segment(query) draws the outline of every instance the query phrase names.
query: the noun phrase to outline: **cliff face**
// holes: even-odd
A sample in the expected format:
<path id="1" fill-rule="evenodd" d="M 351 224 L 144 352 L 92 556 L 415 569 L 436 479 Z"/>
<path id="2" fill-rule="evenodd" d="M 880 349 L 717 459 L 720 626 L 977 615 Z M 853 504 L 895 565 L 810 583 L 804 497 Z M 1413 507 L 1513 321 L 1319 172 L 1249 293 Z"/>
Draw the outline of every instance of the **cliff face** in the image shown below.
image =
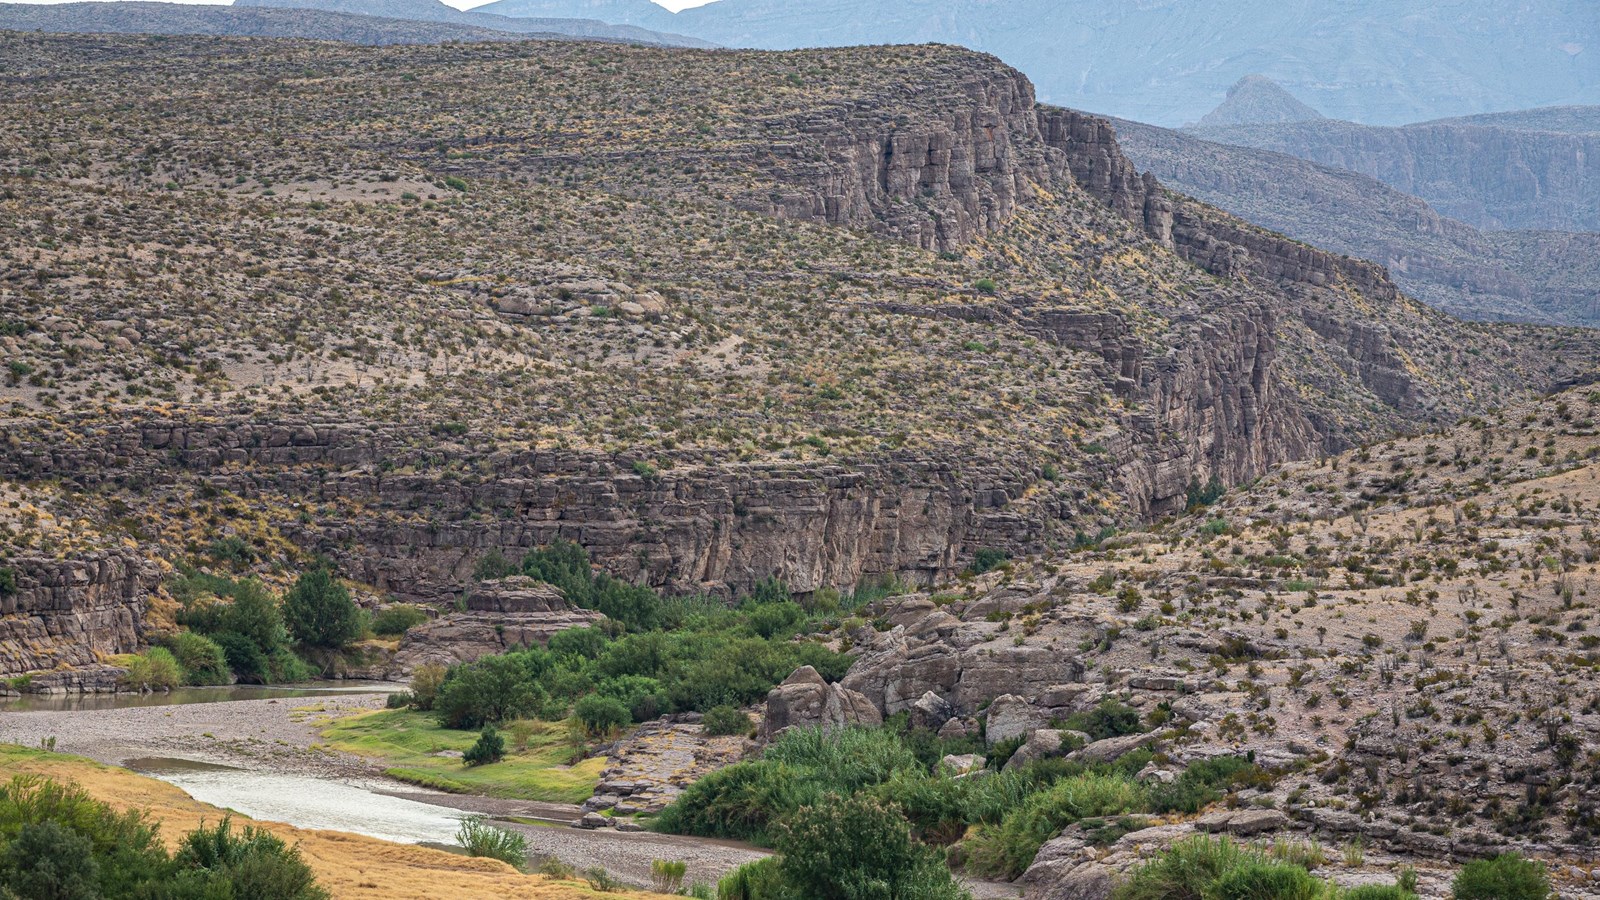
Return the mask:
<path id="1" fill-rule="evenodd" d="M 1195 134 L 1208 140 L 1274 151 L 1364 174 L 1427 201 L 1442 214 L 1485 230 L 1600 231 L 1600 135 L 1561 133 L 1505 127 L 1454 123 L 1428 123 L 1391 128 L 1328 121 L 1197 129 Z"/>
<path id="2" fill-rule="evenodd" d="M 69 560 L 22 558 L 11 562 L 17 592 L 0 598 L 0 676 L 32 671 L 95 667 L 103 656 L 131 652 L 140 648 L 144 616 L 149 594 L 159 581 L 159 569 L 152 563 L 134 551 L 115 551 Z M 75 682 L 69 670 L 48 677 L 69 687 L 95 687 Z"/>

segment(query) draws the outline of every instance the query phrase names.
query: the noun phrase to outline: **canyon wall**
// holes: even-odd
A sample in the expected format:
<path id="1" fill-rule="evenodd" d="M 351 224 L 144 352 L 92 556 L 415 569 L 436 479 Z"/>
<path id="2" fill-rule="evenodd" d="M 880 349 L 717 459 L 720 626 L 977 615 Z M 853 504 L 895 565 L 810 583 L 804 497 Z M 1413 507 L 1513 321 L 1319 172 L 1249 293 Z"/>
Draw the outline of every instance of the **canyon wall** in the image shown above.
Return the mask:
<path id="1" fill-rule="evenodd" d="M 139 650 L 143 634 L 143 620 L 150 592 L 159 584 L 159 567 L 133 550 L 118 550 L 73 559 L 21 558 L 7 562 L 16 584 L 10 593 L 0 596 L 0 676 L 42 670 L 49 672 L 35 680 L 59 687 L 86 689 L 103 688 L 96 670 L 106 656 Z"/>

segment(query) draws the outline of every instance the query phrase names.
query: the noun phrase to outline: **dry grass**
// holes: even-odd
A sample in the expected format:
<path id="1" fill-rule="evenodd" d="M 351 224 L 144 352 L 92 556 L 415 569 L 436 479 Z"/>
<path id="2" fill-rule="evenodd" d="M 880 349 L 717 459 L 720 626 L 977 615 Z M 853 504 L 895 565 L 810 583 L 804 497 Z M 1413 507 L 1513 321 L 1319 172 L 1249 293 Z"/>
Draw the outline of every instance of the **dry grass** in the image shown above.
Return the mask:
<path id="1" fill-rule="evenodd" d="M 580 883 L 517 873 L 509 866 L 493 860 L 471 858 L 417 846 L 403 845 L 346 833 L 300 829 L 278 823 L 256 823 L 300 847 L 321 882 L 337 898 L 359 898 L 363 900 L 433 900 L 437 898 L 525 898 L 529 900 L 561 900 L 602 896 Z M 224 811 L 193 799 L 177 787 L 121 769 L 66 755 L 48 754 L 16 747 L 0 747 L 0 763 L 8 774 L 34 773 L 77 782 L 89 793 L 119 809 L 144 808 L 163 824 L 162 833 L 170 847 L 185 832 L 204 822 L 215 822 Z M 621 892 L 602 895 L 615 898 L 645 898 L 659 896 L 645 892 Z"/>

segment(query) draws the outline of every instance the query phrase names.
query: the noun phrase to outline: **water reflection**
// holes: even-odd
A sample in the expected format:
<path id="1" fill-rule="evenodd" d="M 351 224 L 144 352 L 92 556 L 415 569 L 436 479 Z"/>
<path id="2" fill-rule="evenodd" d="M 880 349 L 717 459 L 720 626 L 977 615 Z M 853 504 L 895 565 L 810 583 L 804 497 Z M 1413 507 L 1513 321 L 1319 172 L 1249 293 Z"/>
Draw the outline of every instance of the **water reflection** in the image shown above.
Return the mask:
<path id="1" fill-rule="evenodd" d="M 386 682 L 329 681 L 300 684 L 264 686 L 244 685 L 212 687 L 185 687 L 163 693 L 71 694 L 30 694 L 19 697 L 0 699 L 0 711 L 28 712 L 33 711 L 73 711 L 286 698 L 327 696 L 350 693 L 391 693 L 405 689 L 404 685 Z"/>

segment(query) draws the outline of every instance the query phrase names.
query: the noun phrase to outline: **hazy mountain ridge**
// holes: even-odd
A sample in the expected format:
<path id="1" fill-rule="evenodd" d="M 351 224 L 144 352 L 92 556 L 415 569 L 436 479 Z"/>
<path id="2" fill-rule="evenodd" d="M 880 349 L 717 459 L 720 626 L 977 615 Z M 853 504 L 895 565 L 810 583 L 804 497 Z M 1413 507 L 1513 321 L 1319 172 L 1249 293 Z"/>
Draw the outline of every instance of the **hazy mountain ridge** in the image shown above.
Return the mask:
<path id="1" fill-rule="evenodd" d="M 666 46 L 711 47 L 710 43 L 682 35 L 662 33 L 626 24 L 617 24 L 581 17 L 525 17 L 513 18 L 474 11 L 461 11 L 447 5 L 440 0 L 234 0 L 234 7 L 300 8 L 318 9 L 340 13 L 447 23 L 515 33 L 523 32 L 556 33 L 579 37 L 656 44 Z"/>
<path id="2" fill-rule="evenodd" d="M 1169 126 L 1194 121 L 1222 101 L 1228 88 L 1245 75 L 1263 73 L 1312 106 L 1335 118 L 1390 124 L 1491 111 L 1596 100 L 1587 94 L 1600 84 L 1600 19 L 1586 0 L 1532 0 L 1509 12 L 1494 0 L 1471 0 L 1446 7 L 1424 0 L 1361 0 L 1333 5 L 1316 0 L 1003 0 L 723 0 L 674 14 L 646 0 L 497 0 L 480 10 L 505 15 L 588 16 L 687 34 L 728 46 L 786 49 L 800 46 L 946 42 L 994 53 L 1031 76 L 1045 101 Z"/>
<path id="3" fill-rule="evenodd" d="M 1340 120 L 1191 129 L 1192 133 L 1206 140 L 1271 150 L 1371 176 L 1397 189 L 1426 200 L 1442 214 L 1487 230 L 1600 230 L 1600 135 L 1529 131 L 1509 127 L 1431 123 L 1384 129 Z"/>
<path id="4" fill-rule="evenodd" d="M 1595 324 L 1600 281 L 1592 260 L 1593 236 L 1555 232 L 1484 232 L 1440 214 L 1421 199 L 1403 193 L 1368 176 L 1272 151 L 1210 142 L 1184 132 L 1118 120 L 1119 140 L 1131 159 L 1169 185 L 1260 224 L 1315 244 L 1385 265 L 1403 290 L 1437 307 L 1467 318 L 1577 324 Z"/>
<path id="5" fill-rule="evenodd" d="M 233 7 L 127 0 L 123 2 L 91 2 L 52 4 L 0 3 L 0 29 L 70 33 L 129 33 L 182 34 L 327 40 L 374 45 L 468 41 L 522 40 L 531 38 L 570 39 L 566 34 L 529 32 L 515 33 L 447 22 L 433 22 L 306 9 Z"/>

